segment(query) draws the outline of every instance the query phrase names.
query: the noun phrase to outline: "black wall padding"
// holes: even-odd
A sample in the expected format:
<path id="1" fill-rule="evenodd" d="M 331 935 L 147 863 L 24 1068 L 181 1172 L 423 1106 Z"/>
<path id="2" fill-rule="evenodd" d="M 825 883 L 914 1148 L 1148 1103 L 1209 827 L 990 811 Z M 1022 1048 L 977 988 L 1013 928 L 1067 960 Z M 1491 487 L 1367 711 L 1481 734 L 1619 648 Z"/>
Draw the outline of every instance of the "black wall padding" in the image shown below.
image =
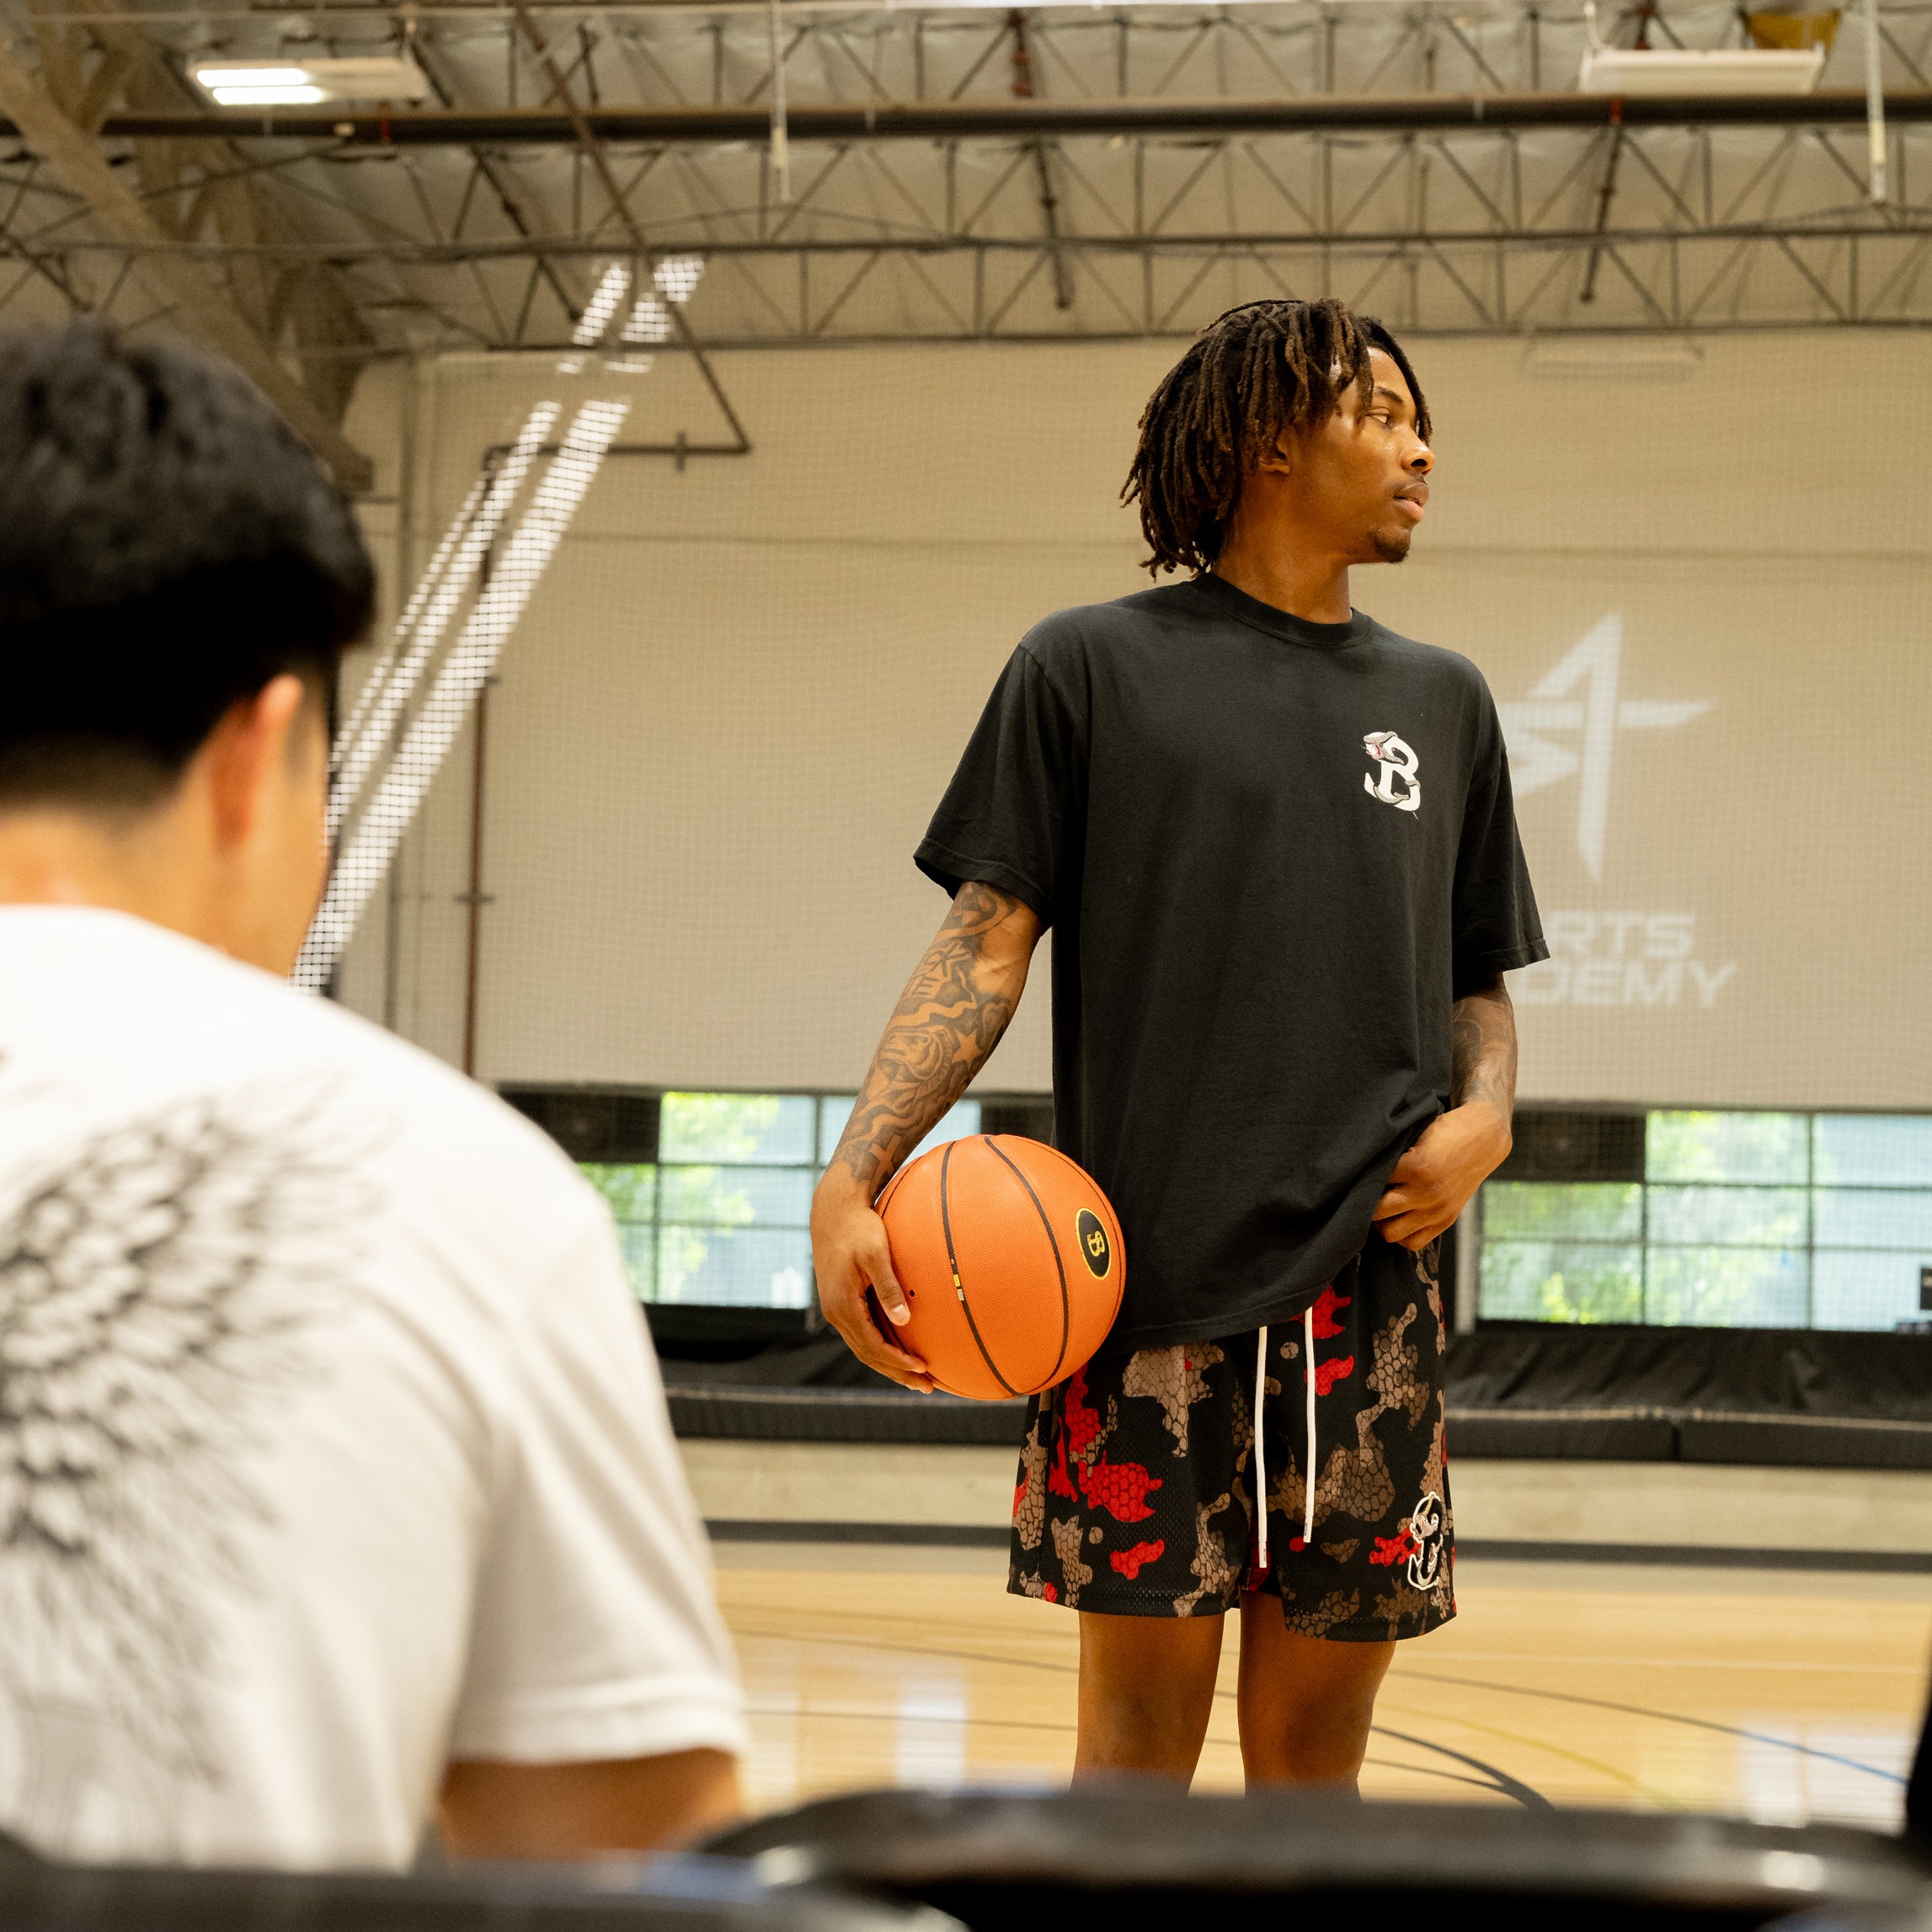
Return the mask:
<path id="1" fill-rule="evenodd" d="M 1449 1413 L 1449 1452 L 1453 1460 L 1668 1461 L 1678 1460 L 1676 1426 L 1669 1415 L 1637 1410 L 1491 1410 L 1452 1407 Z"/>
<path id="2" fill-rule="evenodd" d="M 1695 1462 L 1753 1465 L 1932 1470 L 1932 1337 L 1787 1332 L 1540 1326 L 1477 1332 L 1453 1338 L 1449 1359 L 1449 1448 L 1456 1459 Z M 731 1362 L 662 1361 L 674 1428 L 681 1437 L 783 1441 L 913 1443 L 1018 1447 L 1025 1404 L 978 1402 L 902 1390 L 857 1362 L 835 1332 Z"/>
<path id="3" fill-rule="evenodd" d="M 1459 1460 L 1679 1461 L 1751 1465 L 1932 1470 L 1932 1424 L 1652 1409 L 1481 1409 L 1452 1406 L 1449 1412 L 1449 1453 Z M 666 1390 L 674 1429 L 682 1438 L 795 1442 L 953 1444 L 1019 1449 L 1027 1405 L 1022 1401 L 985 1402 L 905 1392 L 687 1387 Z"/>
<path id="4" fill-rule="evenodd" d="M 1010 1447 L 1018 1450 L 1027 1406 L 1024 1401 L 977 1401 L 937 1393 L 926 1396 L 914 1391 L 826 1390 L 671 1386 L 666 1391 L 675 1433 L 680 1437 L 786 1441 L 941 1444 Z"/>
<path id="5" fill-rule="evenodd" d="M 729 1361 L 694 1359 L 659 1348 L 660 1368 L 667 1385 L 686 1385 L 709 1389 L 768 1389 L 804 1388 L 905 1395 L 910 1399 L 922 1399 L 861 1363 L 835 1330 L 827 1328 L 794 1341 L 775 1343 Z"/>
<path id="6" fill-rule="evenodd" d="M 1749 1464 L 1871 1469 L 1932 1470 L 1932 1423 L 1827 1417 L 1716 1414 L 1694 1412 L 1676 1419 L 1679 1461 L 1718 1464 Z"/>
<path id="7" fill-rule="evenodd" d="M 1783 1828 L 1708 1817 L 1553 1810 L 1539 1795 L 1470 1759 L 1465 1766 L 1503 1803 L 1361 1804 L 1332 1793 L 1266 1791 L 1240 1796 L 1191 1796 L 1150 1790 L 939 1795 L 895 1791 L 830 1800 L 741 1827 L 711 1841 L 707 1849 L 747 1858 L 775 1852 L 798 1871 L 947 1911 L 978 1932 L 1108 1924 L 1254 1926 L 1471 1924 L 1492 1932 L 1639 1927 L 1648 1932 L 1744 1932 L 1799 1911 L 1843 1910 L 1871 1928 L 1912 1925 L 1926 1875 L 1902 1843 L 1846 1828 Z"/>
<path id="8" fill-rule="evenodd" d="M 1460 1408 L 1449 1410 L 1449 1445 L 1455 1460 L 1673 1461 L 1764 1466 L 1932 1470 L 1932 1423 L 1646 1408 L 1595 1409 Z"/>
<path id="9" fill-rule="evenodd" d="M 1539 1325 L 1484 1329 L 1454 1338 L 1449 1358 L 1449 1402 L 1459 1409 L 1657 1409 L 1754 1417 L 1810 1417 L 1932 1424 L 1932 1336 L 1790 1330 L 1705 1329 Z"/>
<path id="10" fill-rule="evenodd" d="M 1592 1111 L 1527 1107 L 1518 1109 L 1513 1123 L 1513 1149 L 1493 1177 L 1501 1181 L 1574 1182 L 1642 1182 L 1646 1177 L 1646 1116 L 1642 1113 Z"/>
<path id="11" fill-rule="evenodd" d="M 658 1161 L 661 1102 L 657 1093 L 585 1087 L 506 1087 L 500 1089 L 502 1098 L 552 1136 L 574 1161 L 619 1164 L 651 1164 Z"/>

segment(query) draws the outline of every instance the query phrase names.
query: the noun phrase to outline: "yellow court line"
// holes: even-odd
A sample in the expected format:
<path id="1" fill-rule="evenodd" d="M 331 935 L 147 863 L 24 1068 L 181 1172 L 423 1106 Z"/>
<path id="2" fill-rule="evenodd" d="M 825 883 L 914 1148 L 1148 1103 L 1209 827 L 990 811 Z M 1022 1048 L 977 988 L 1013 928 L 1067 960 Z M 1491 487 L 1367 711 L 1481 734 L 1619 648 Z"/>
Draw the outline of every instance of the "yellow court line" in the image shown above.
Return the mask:
<path id="1" fill-rule="evenodd" d="M 1444 1722 L 1494 1738 L 1518 1744 L 1592 1769 L 1664 1808 L 1682 1808 L 1682 1800 L 1655 1790 L 1634 1775 L 1582 1753 L 1529 1737 L 1472 1720 L 1447 1716 L 1442 1712 L 1404 1711 L 1399 1707 L 1390 1707 L 1389 1714 L 1438 1724 Z M 1378 1705 L 1377 1718 L 1384 1715 L 1385 1707 Z"/>

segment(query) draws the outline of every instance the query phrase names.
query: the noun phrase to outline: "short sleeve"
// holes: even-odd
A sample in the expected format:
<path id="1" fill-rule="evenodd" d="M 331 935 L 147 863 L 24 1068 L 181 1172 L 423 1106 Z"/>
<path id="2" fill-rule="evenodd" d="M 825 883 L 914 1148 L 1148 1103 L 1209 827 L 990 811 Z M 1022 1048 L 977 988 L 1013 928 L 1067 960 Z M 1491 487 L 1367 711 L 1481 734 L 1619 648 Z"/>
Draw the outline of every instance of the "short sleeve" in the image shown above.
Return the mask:
<path id="1" fill-rule="evenodd" d="M 621 1760 L 709 1747 L 739 1754 L 747 1743 L 741 1697 L 729 1640 L 714 1604 L 709 1554 L 670 1430 L 658 1371 L 606 1216 L 586 1214 L 586 1229 L 530 1299 L 531 1327 L 512 1341 L 510 1414 L 496 1454 L 492 1513 L 472 1618 L 471 1653 L 453 1726 L 450 1755 L 532 1764 Z"/>
<path id="2" fill-rule="evenodd" d="M 1079 729 L 1067 703 L 1032 651 L 1022 643 L 1006 665 L 915 857 L 919 867 L 951 894 L 968 880 L 982 880 L 1021 899 L 1049 926 L 1059 911 L 1061 895 L 1073 888 L 1070 851 L 1083 812 L 1084 760 Z"/>
<path id="3" fill-rule="evenodd" d="M 1486 685 L 1481 685 L 1475 752 L 1456 867 L 1452 916 L 1454 996 L 1460 999 L 1500 975 L 1549 957 L 1515 816 L 1507 750 L 1495 706 Z"/>

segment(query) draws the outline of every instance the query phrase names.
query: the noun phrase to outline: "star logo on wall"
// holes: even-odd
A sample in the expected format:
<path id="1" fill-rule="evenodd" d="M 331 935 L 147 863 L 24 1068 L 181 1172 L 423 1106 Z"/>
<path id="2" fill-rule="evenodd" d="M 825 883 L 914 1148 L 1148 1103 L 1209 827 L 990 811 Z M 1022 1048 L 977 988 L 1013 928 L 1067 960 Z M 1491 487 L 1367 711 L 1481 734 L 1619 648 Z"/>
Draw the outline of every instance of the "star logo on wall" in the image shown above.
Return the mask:
<path id="1" fill-rule="evenodd" d="M 1520 797 L 1581 772 L 1576 845 L 1593 881 L 1601 877 L 1615 743 L 1620 731 L 1668 729 L 1683 726 L 1712 708 L 1713 700 L 1638 700 L 1622 698 L 1620 684 L 1623 626 L 1620 613 L 1604 617 L 1535 686 L 1529 700 L 1497 705 L 1511 762 L 1514 792 Z M 1581 733 L 1580 741 L 1572 746 L 1550 734 Z"/>

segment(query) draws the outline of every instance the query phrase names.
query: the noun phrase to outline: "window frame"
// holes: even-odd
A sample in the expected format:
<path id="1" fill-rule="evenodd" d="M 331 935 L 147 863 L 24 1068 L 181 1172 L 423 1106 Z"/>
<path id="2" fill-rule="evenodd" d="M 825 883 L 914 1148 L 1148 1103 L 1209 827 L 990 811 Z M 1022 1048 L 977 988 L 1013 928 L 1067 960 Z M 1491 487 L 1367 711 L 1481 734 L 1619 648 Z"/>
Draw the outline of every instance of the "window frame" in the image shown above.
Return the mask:
<path id="1" fill-rule="evenodd" d="M 1826 1123 L 1844 1119 L 1929 1120 L 1932 1114 L 1914 1109 L 1644 1108 L 1644 1172 L 1641 1178 L 1586 1172 L 1508 1175 L 1506 1168 L 1490 1178 L 1472 1203 L 1476 1321 L 1563 1325 L 1560 1317 L 1491 1314 L 1485 1307 L 1486 1264 L 1492 1249 L 1529 1246 L 1534 1240 L 1567 1250 L 1636 1250 L 1640 1266 L 1637 1325 L 1647 1326 L 1791 1326 L 1789 1321 L 1711 1324 L 1673 1321 L 1659 1314 L 1654 1257 L 1710 1250 L 1748 1255 L 1799 1257 L 1804 1271 L 1802 1327 L 1817 1328 L 1820 1257 L 1892 1253 L 1932 1264 L 1932 1246 L 1893 1246 L 1876 1240 L 1820 1241 L 1820 1195 L 1932 1197 L 1932 1181 L 1871 1181 L 1820 1177 L 1820 1144 Z M 1765 1179 L 1652 1175 L 1651 1150 L 1651 1123 L 1660 1117 L 1689 1113 L 1786 1118 L 1802 1122 L 1803 1178 Z M 1497 1183 L 1518 1186 L 1636 1185 L 1638 1189 L 1638 1226 L 1635 1236 L 1527 1237 L 1516 1234 L 1491 1236 L 1487 1223 L 1488 1189 Z M 1796 1193 L 1801 1198 L 1801 1235 L 1787 1242 L 1658 1239 L 1652 1192 L 1692 1188 L 1717 1192 Z M 1886 1332 L 1902 1318 L 1895 1316 L 1889 1324 L 1832 1332 Z M 1636 1110 L 1619 1110 L 1619 1119 Z"/>

